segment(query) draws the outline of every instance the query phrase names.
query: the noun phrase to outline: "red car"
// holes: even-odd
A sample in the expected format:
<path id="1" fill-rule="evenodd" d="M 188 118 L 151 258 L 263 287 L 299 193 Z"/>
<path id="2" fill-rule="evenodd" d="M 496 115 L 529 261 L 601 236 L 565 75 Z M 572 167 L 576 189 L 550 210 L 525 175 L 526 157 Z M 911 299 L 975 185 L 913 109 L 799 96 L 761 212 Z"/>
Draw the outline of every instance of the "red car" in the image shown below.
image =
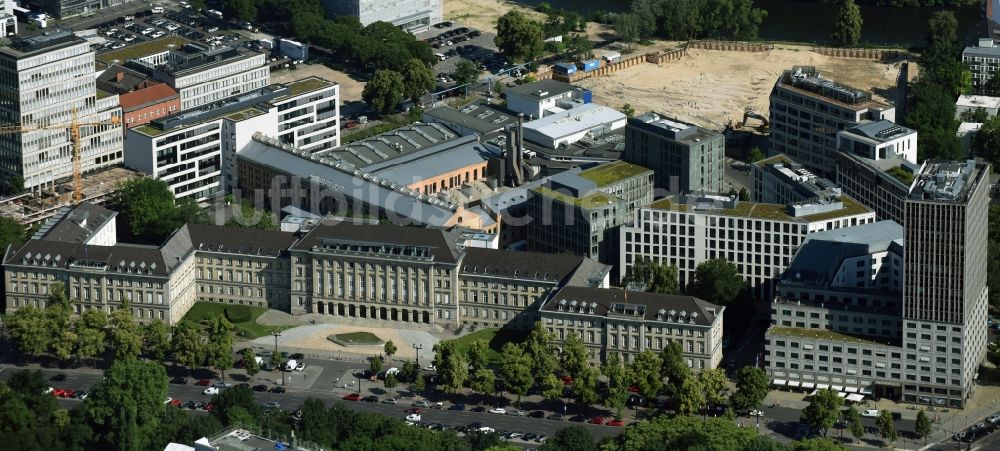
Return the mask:
<path id="1" fill-rule="evenodd" d="M 414 407 L 413 407 L 406 410 L 405 413 L 410 414 L 419 414 L 421 413 L 421 409 Z"/>
<path id="2" fill-rule="evenodd" d="M 210 403 L 209 403 L 204 406 L 204 410 L 207 411 L 211 411 L 214 409 L 214 405 Z"/>
<path id="3" fill-rule="evenodd" d="M 75 395 L 75 390 L 71 389 L 65 389 L 60 396 L 60 397 L 65 398 L 71 398 Z"/>
<path id="4" fill-rule="evenodd" d="M 623 421 L 619 419 L 615 419 L 608 421 L 605 425 L 610 426 L 620 427 L 624 425 Z"/>
<path id="5" fill-rule="evenodd" d="M 50 393 L 55 397 L 62 397 L 65 392 L 65 390 L 63 389 L 55 389 Z"/>
<path id="6" fill-rule="evenodd" d="M 207 379 L 202 379 L 198 381 L 197 380 L 196 385 L 201 386 L 208 386 L 211 384 L 211 380 Z"/>
<path id="7" fill-rule="evenodd" d="M 593 417 L 589 422 L 590 424 L 594 424 L 599 425 L 604 424 L 604 418 L 602 417 Z"/>
<path id="8" fill-rule="evenodd" d="M 343 400 L 354 401 L 358 401 L 361 399 L 361 395 L 357 393 L 350 393 L 342 398 Z"/>
<path id="9" fill-rule="evenodd" d="M 178 408 L 182 405 L 182 401 L 178 399 L 172 399 L 169 404 L 174 407 L 178 407 Z"/>
<path id="10" fill-rule="evenodd" d="M 561 379 L 564 384 L 565 385 L 569 385 L 573 383 L 573 378 L 569 375 L 564 375 Z"/>
<path id="11" fill-rule="evenodd" d="M 630 385 L 627 390 L 630 392 L 635 393 L 639 393 L 640 391 L 640 390 L 639 386 L 635 385 Z"/>

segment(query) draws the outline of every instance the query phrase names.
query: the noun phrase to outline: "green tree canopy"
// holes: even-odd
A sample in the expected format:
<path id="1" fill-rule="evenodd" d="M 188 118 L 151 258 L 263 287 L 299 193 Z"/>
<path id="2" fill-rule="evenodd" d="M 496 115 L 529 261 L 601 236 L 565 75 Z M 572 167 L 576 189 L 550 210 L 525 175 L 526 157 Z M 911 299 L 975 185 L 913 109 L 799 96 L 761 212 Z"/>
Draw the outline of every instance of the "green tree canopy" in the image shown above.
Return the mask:
<path id="1" fill-rule="evenodd" d="M 972 149 L 976 156 L 980 157 L 990 162 L 995 167 L 1000 166 L 1000 117 L 994 116 L 983 122 L 973 141 Z"/>
<path id="2" fill-rule="evenodd" d="M 119 185 L 115 193 L 111 208 L 119 212 L 119 216 L 128 224 L 130 232 L 139 240 L 145 243 L 158 245 L 171 233 L 186 223 L 208 223 L 208 215 L 188 198 L 184 198 L 175 202 L 173 194 L 166 182 L 152 178 L 140 178 L 127 181 Z"/>
<path id="3" fill-rule="evenodd" d="M 601 374 L 605 376 L 608 380 L 608 387 L 605 393 L 604 405 L 616 412 L 616 416 L 620 418 L 629 395 L 627 390 L 630 383 L 628 376 L 628 372 L 619 353 L 615 352 L 610 352 L 605 362 L 601 368 Z"/>
<path id="4" fill-rule="evenodd" d="M 257 6 L 255 0 L 223 0 L 223 9 L 226 17 L 234 17 L 242 21 L 248 22 L 256 19 L 257 13 Z"/>
<path id="5" fill-rule="evenodd" d="M 155 360 L 162 362 L 170 351 L 170 327 L 162 321 L 157 319 L 143 328 L 144 348 L 146 354 Z"/>
<path id="6" fill-rule="evenodd" d="M 208 334 L 207 357 L 208 363 L 222 373 L 222 379 L 225 380 L 225 371 L 233 366 L 234 361 L 233 354 L 233 325 L 223 316 L 217 316 L 210 319 L 208 325 Z"/>
<path id="7" fill-rule="evenodd" d="M 821 437 L 816 437 L 812 438 L 807 438 L 797 442 L 792 442 L 791 447 L 792 451 L 848 451 L 847 447 L 830 439 Z"/>
<path id="8" fill-rule="evenodd" d="M 381 114 L 390 114 L 396 110 L 403 98 L 406 91 L 403 76 L 398 72 L 390 70 L 378 70 L 371 79 L 364 87 L 362 96 L 367 103 L 371 104 L 373 108 Z"/>
<path id="9" fill-rule="evenodd" d="M 662 376 L 666 378 L 666 386 L 670 393 L 678 393 L 684 381 L 691 376 L 691 372 L 683 357 L 680 341 L 671 341 L 662 350 L 660 356 L 662 364 Z"/>
<path id="10" fill-rule="evenodd" d="M 142 350 L 142 345 L 143 341 L 140 326 L 136 323 L 131 306 L 128 302 L 124 302 L 121 306 L 113 311 L 109 317 L 108 326 L 109 330 L 108 334 L 109 344 L 114 352 L 116 359 L 131 358 L 135 358 L 139 356 Z"/>
<path id="11" fill-rule="evenodd" d="M 699 382 L 704 391 L 707 404 L 713 406 L 724 405 L 728 399 L 729 392 L 728 383 L 724 370 L 716 368 L 702 370 L 698 375 Z"/>
<path id="12" fill-rule="evenodd" d="M 676 395 L 678 402 L 678 412 L 683 415 L 689 415 L 696 414 L 704 408 L 706 403 L 706 394 L 699 378 L 695 377 L 687 377 L 682 382 Z"/>
<path id="13" fill-rule="evenodd" d="M 562 351 L 560 354 L 560 365 L 563 370 L 575 379 L 584 371 L 584 369 L 589 367 L 588 360 L 587 351 L 581 336 L 574 331 L 570 331 L 565 337 L 562 344 Z"/>
<path id="14" fill-rule="evenodd" d="M 888 440 L 890 444 L 898 438 L 898 434 L 891 412 L 887 410 L 882 410 L 876 420 L 876 424 L 879 429 L 879 434 L 883 439 Z"/>
<path id="15" fill-rule="evenodd" d="M 758 146 L 754 146 L 750 151 L 749 155 L 749 159 L 750 163 L 755 163 L 766 158 L 765 154 Z"/>
<path id="16" fill-rule="evenodd" d="M 433 73 L 426 63 L 416 58 L 411 58 L 407 62 L 403 69 L 402 74 L 404 85 L 404 95 L 414 103 L 418 103 L 423 95 L 435 87 L 435 81 Z"/>
<path id="17" fill-rule="evenodd" d="M 589 430 L 581 426 L 571 426 L 560 429 L 539 448 L 540 451 L 563 451 L 567 450 L 578 451 L 595 451 L 598 449 L 597 444 Z"/>
<path id="18" fill-rule="evenodd" d="M 483 70 L 482 66 L 478 63 L 462 59 L 456 63 L 455 68 L 451 74 L 452 77 L 459 86 L 475 82 L 479 77 Z"/>
<path id="19" fill-rule="evenodd" d="M 511 343 L 506 343 L 501 350 L 500 373 L 506 382 L 506 386 L 509 391 L 517 396 L 517 405 L 520 406 L 521 397 L 530 389 L 534 382 L 534 377 L 531 371 L 531 358 L 525 353 L 522 345 Z"/>
<path id="20" fill-rule="evenodd" d="M 260 372 L 260 366 L 257 361 L 257 357 L 254 353 L 251 348 L 246 348 L 242 351 L 241 355 L 243 363 L 243 367 L 247 375 L 252 379 L 256 374 Z"/>
<path id="21" fill-rule="evenodd" d="M 531 62 L 541 56 L 544 45 L 544 38 L 541 24 L 530 19 L 518 10 L 511 10 L 498 19 L 494 41 L 501 55 L 510 63 L 516 63 Z"/>
<path id="22" fill-rule="evenodd" d="M 859 440 L 863 438 L 865 433 L 863 424 L 862 423 L 860 415 L 855 407 L 851 405 L 845 413 L 845 421 L 849 429 L 854 437 Z"/>
<path id="23" fill-rule="evenodd" d="M 21 353 L 34 357 L 39 357 L 45 354 L 49 348 L 52 338 L 45 317 L 45 310 L 31 306 L 21 306 L 4 321 L 8 331 Z"/>
<path id="24" fill-rule="evenodd" d="M 663 367 L 661 358 L 652 351 L 647 349 L 636 356 L 629 368 L 629 374 L 633 383 L 638 386 L 640 393 L 645 397 L 651 399 L 657 395 L 663 386 Z"/>
<path id="25" fill-rule="evenodd" d="M 100 427 L 99 433 L 103 441 L 117 449 L 144 450 L 153 442 L 164 413 L 164 401 L 167 396 L 167 377 L 163 366 L 157 362 L 145 362 L 135 359 L 131 353 L 127 353 L 113 363 L 111 367 L 104 372 L 104 378 L 94 386 L 84 406 L 92 422 Z"/>
<path id="26" fill-rule="evenodd" d="M 739 411 L 749 410 L 758 408 L 768 393 L 769 391 L 768 377 L 764 371 L 758 368 L 749 366 L 741 367 L 736 374 L 736 390 L 731 397 L 730 402 L 731 407 Z"/>
<path id="27" fill-rule="evenodd" d="M 862 18 L 860 9 L 854 0 L 842 0 L 836 21 L 834 27 L 832 38 L 835 44 L 839 46 L 848 47 L 857 45 L 861 38 Z"/>
<path id="28" fill-rule="evenodd" d="M 106 346 L 106 330 L 108 322 L 108 316 L 103 309 L 97 308 L 87 309 L 83 312 L 77 325 L 78 342 L 77 345 L 77 356 L 81 359 L 94 359 L 104 353 Z"/>
<path id="29" fill-rule="evenodd" d="M 383 350 L 387 358 L 390 358 L 397 353 L 397 346 L 390 340 L 383 345 Z"/>
<path id="30" fill-rule="evenodd" d="M 812 398 L 809 405 L 802 412 L 802 416 L 806 423 L 818 429 L 822 430 L 825 437 L 829 428 L 834 424 L 839 417 L 840 413 L 840 408 L 843 404 L 843 400 L 837 396 L 837 392 L 829 389 L 819 390 Z"/>
<path id="31" fill-rule="evenodd" d="M 693 295 L 712 303 L 720 305 L 728 305 L 738 296 L 745 286 L 745 282 L 739 274 L 736 265 L 722 258 L 715 258 L 703 262 L 697 266 L 694 281 L 689 291 Z"/>
<path id="32" fill-rule="evenodd" d="M 601 447 L 606 450 L 696 450 L 700 451 L 719 450 L 746 450 L 757 434 L 754 428 L 741 428 L 733 421 L 722 417 L 704 419 L 699 416 L 688 416 L 682 415 L 672 418 L 660 416 L 648 421 L 643 421 L 628 429 Z"/>
<path id="33" fill-rule="evenodd" d="M 666 294 L 680 294 L 678 270 L 676 266 L 666 263 L 656 263 L 646 257 L 640 257 L 628 269 L 625 276 L 622 281 L 623 286 L 628 286 L 634 284 L 644 287 L 647 292 Z"/>
<path id="34" fill-rule="evenodd" d="M 9 245 L 19 245 L 25 242 L 27 238 L 27 229 L 12 217 L 0 216 L 0 249 L 6 250 Z"/>
<path id="35" fill-rule="evenodd" d="M 199 330 L 192 322 L 183 320 L 175 327 L 171 342 L 171 348 L 174 354 L 174 361 L 179 364 L 193 369 L 201 365 L 205 361 L 206 347 Z"/>
<path id="36" fill-rule="evenodd" d="M 932 429 L 932 425 L 930 420 L 923 410 L 919 410 L 917 415 L 915 423 L 915 431 L 918 436 L 924 438 L 926 444 L 927 440 L 927 436 L 931 433 Z"/>

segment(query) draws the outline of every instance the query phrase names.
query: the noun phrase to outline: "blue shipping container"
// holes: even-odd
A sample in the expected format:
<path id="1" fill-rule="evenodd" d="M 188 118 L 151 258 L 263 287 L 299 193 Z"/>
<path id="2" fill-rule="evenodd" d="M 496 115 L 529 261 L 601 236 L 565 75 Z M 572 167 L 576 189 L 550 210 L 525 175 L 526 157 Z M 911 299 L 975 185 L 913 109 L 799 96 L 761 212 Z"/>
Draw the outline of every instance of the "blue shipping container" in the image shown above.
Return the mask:
<path id="1" fill-rule="evenodd" d="M 582 99 L 584 104 L 588 104 L 592 103 L 592 91 L 588 90 L 584 90 L 582 93 Z"/>
<path id="2" fill-rule="evenodd" d="M 569 74 L 575 73 L 576 69 L 576 66 L 570 63 L 557 63 L 554 67 L 555 71 L 564 73 Z"/>
<path id="3" fill-rule="evenodd" d="M 600 68 L 600 61 L 596 59 L 593 60 L 587 60 L 582 63 L 582 71 L 588 72 Z"/>

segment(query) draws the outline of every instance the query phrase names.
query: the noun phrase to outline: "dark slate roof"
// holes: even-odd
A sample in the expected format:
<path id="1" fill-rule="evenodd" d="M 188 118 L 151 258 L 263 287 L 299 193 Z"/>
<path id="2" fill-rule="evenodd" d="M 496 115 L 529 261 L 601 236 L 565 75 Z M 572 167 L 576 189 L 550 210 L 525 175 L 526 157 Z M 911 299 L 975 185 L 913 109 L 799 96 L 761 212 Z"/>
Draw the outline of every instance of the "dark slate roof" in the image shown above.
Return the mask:
<path id="1" fill-rule="evenodd" d="M 885 220 L 872 223 L 811 233 L 797 250 L 781 278 L 783 283 L 805 284 L 813 286 L 829 286 L 845 259 L 887 251 L 892 251 L 900 254 L 904 253 L 904 227 L 890 220 Z"/>
<path id="2" fill-rule="evenodd" d="M 96 230 L 98 230 L 114 218 L 117 213 L 100 206 L 87 202 L 83 202 L 73 207 L 63 207 L 38 230 L 32 238 L 42 240 L 71 243 L 82 243 L 88 240 Z"/>
<path id="3" fill-rule="evenodd" d="M 194 249 L 202 251 L 256 255 L 274 257 L 281 256 L 297 239 L 294 233 L 287 232 L 245 229 L 212 225 L 189 224 L 188 227 Z"/>
<path id="4" fill-rule="evenodd" d="M 462 261 L 461 275 L 480 275 L 502 277 L 516 277 L 524 279 L 534 279 L 551 282 L 559 283 L 569 278 L 585 259 L 585 257 L 561 254 L 553 254 L 477 248 L 467 248 L 465 257 Z"/>
<path id="5" fill-rule="evenodd" d="M 558 81 L 549 79 L 534 82 L 511 87 L 505 90 L 505 93 L 514 94 L 539 100 L 559 95 L 574 89 L 574 86 L 568 83 Z"/>
<path id="6" fill-rule="evenodd" d="M 98 246 L 33 239 L 27 242 L 17 249 L 8 254 L 5 264 L 27 265 L 66 268 L 70 265 L 78 267 L 88 267 L 106 272 L 133 273 L 163 277 L 167 277 L 193 250 L 187 226 L 177 230 L 161 247 L 129 244 L 119 244 L 112 246 Z"/>
<path id="7" fill-rule="evenodd" d="M 632 318 L 637 319 L 709 326 L 714 322 L 717 316 L 721 316 L 724 308 L 710 303 L 695 297 L 682 295 L 671 295 L 600 288 L 578 287 L 564 287 L 550 296 L 540 310 L 548 312 L 560 312 L 560 305 L 564 312 L 589 313 L 592 306 L 594 315 L 608 317 Z M 657 319 L 661 314 L 663 319 Z"/>
<path id="8" fill-rule="evenodd" d="M 458 263 L 459 252 L 453 240 L 449 239 L 448 233 L 444 229 L 411 227 L 383 224 L 376 225 L 343 222 L 335 224 L 321 224 L 316 226 L 290 248 L 308 251 L 314 247 L 323 245 L 324 240 L 333 240 L 346 243 L 353 242 L 364 245 L 381 244 L 391 246 L 414 246 L 427 248 L 435 261 L 446 263 Z"/>

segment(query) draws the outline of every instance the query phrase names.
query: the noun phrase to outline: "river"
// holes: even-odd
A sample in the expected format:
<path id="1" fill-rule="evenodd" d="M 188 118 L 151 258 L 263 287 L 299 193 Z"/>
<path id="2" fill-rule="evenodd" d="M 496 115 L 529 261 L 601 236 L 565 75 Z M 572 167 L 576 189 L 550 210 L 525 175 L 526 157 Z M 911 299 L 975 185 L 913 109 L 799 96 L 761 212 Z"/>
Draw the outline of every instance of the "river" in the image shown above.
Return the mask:
<path id="1" fill-rule="evenodd" d="M 767 17 L 759 28 L 759 37 L 764 40 L 810 42 L 826 42 L 829 38 L 838 9 L 838 3 L 821 3 L 790 0 L 755 0 L 753 5 L 768 11 Z M 927 22 L 931 14 L 941 8 L 899 8 L 861 5 L 861 10 L 864 23 L 862 29 L 862 42 L 879 45 L 922 46 Z M 627 10 L 629 1 L 589 0 L 546 0 L 552 7 L 577 11 L 583 14 L 601 10 L 618 11 Z M 968 41 L 977 37 L 981 16 L 979 6 L 969 6 L 953 10 L 959 23 L 960 37 Z M 523 4 L 536 5 L 544 0 L 519 0 Z"/>

